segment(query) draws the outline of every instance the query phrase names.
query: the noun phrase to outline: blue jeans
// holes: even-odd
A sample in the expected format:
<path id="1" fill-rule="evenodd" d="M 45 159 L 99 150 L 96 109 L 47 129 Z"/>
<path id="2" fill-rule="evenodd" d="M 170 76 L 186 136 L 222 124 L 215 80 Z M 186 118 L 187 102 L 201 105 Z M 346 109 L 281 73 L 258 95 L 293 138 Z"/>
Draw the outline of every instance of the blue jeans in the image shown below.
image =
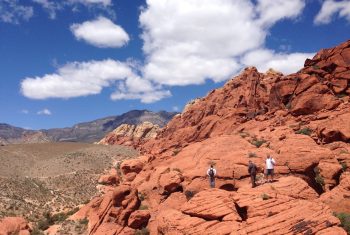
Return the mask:
<path id="1" fill-rule="evenodd" d="M 215 179 L 214 178 L 210 179 L 212 178 L 209 178 L 209 183 L 211 188 L 215 188 Z"/>

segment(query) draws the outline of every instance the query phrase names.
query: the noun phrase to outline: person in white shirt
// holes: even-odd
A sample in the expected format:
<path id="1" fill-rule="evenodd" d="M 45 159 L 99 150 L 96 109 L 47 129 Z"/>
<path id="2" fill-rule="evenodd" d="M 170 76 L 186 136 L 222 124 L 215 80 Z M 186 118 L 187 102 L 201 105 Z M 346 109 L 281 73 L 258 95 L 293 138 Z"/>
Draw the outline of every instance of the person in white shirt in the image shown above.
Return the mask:
<path id="1" fill-rule="evenodd" d="M 273 181 L 274 173 L 274 167 L 276 163 L 274 159 L 269 155 L 271 154 L 267 154 L 266 163 L 266 178 L 267 182 L 271 182 Z M 268 177 L 270 174 L 271 180 L 269 181 Z"/>
<path id="2" fill-rule="evenodd" d="M 215 170 L 212 164 L 209 169 L 207 171 L 207 176 L 209 176 L 209 184 L 211 188 L 215 188 L 215 184 L 216 168 Z"/>

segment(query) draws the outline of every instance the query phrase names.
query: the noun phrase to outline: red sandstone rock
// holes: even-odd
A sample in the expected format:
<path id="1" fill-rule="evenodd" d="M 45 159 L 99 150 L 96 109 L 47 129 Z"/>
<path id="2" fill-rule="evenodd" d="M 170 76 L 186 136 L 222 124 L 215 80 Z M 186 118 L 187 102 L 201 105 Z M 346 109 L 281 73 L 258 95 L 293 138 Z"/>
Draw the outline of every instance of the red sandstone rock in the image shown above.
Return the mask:
<path id="1" fill-rule="evenodd" d="M 183 180 L 183 177 L 179 171 L 171 170 L 173 171 L 170 171 L 161 175 L 159 181 L 159 186 L 163 189 L 165 193 L 170 193 L 175 192 L 178 188 L 179 190 L 180 185 Z"/>
<path id="2" fill-rule="evenodd" d="M 0 235 L 9 235 L 13 234 L 28 235 L 30 234 L 31 230 L 26 220 L 20 217 L 7 217 L 0 219 Z"/>
<path id="3" fill-rule="evenodd" d="M 138 229 L 142 228 L 146 226 L 150 217 L 150 212 L 147 210 L 135 210 L 130 216 L 128 220 L 128 225 L 129 227 L 134 229 Z"/>
<path id="4" fill-rule="evenodd" d="M 131 160 L 127 160 L 123 161 L 120 167 L 124 175 L 125 175 L 132 172 L 137 173 L 138 173 L 143 169 L 144 163 L 142 160 L 138 159 L 129 159 Z"/>

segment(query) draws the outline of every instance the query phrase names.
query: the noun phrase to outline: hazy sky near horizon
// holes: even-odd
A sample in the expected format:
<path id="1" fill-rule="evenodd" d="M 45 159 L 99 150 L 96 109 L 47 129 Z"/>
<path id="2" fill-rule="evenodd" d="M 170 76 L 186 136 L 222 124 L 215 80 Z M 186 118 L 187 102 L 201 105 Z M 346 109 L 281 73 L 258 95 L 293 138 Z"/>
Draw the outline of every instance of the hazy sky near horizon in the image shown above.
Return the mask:
<path id="1" fill-rule="evenodd" d="M 286 74 L 298 71 L 303 65 L 306 58 L 311 58 L 319 49 L 332 47 L 350 38 L 350 1 L 315 0 L 133 0 L 0 0 L 0 122 L 26 128 L 36 129 L 71 126 L 79 122 L 88 121 L 107 116 L 120 114 L 135 109 L 181 111 L 185 104 L 192 99 L 204 96 L 212 89 L 219 87 L 247 66 L 256 66 L 262 73 L 271 67 Z"/>

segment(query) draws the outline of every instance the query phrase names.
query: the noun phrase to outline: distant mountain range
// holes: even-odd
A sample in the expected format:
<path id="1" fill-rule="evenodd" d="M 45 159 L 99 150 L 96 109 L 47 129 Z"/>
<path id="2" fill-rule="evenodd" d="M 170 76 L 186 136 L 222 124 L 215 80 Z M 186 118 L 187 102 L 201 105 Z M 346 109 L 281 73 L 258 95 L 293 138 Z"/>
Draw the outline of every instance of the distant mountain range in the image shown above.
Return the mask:
<path id="1" fill-rule="evenodd" d="M 154 112 L 146 110 L 133 110 L 118 116 L 112 116 L 99 119 L 92 121 L 77 124 L 71 127 L 63 128 L 46 129 L 35 131 L 37 130 L 29 130 L 12 126 L 8 124 L 0 123 L 0 144 L 17 143 L 26 143 L 49 142 L 62 142 L 66 141 L 73 142 L 94 142 L 103 138 L 106 134 L 122 124 L 128 124 L 137 125 L 146 121 L 156 124 L 162 127 L 168 123 L 173 116 L 177 114 L 176 112 L 165 112 L 167 111 Z"/>

